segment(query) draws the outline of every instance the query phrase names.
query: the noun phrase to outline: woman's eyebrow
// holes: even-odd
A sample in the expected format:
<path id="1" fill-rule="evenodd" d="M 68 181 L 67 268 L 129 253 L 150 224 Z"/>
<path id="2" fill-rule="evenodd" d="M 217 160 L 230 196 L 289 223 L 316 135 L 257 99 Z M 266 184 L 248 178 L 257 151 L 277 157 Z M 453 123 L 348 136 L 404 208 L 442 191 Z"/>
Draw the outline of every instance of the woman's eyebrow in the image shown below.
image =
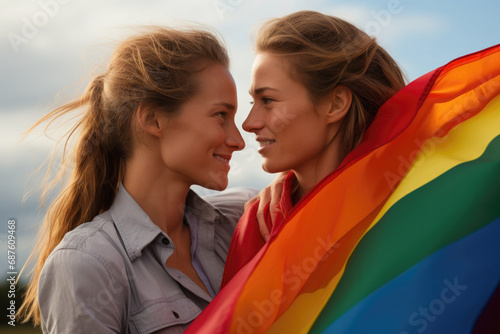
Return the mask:
<path id="1" fill-rule="evenodd" d="M 219 102 L 212 104 L 218 106 L 223 106 L 230 110 L 235 110 L 236 108 L 233 104 L 225 102 Z"/>
<path id="2" fill-rule="evenodd" d="M 253 91 L 253 94 L 252 94 L 252 90 L 250 88 L 249 93 L 250 95 L 258 95 L 259 94 L 266 90 L 268 90 L 279 91 L 279 90 L 274 88 L 268 87 L 260 87 L 262 88 L 258 88 Z"/>

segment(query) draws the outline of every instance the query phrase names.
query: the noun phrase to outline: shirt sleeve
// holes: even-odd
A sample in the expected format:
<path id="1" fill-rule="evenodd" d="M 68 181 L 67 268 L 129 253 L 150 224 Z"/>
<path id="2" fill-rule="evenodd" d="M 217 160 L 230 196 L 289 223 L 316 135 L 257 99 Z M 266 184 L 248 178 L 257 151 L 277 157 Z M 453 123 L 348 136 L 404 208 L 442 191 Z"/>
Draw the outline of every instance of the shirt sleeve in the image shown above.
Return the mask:
<path id="1" fill-rule="evenodd" d="M 42 322 L 43 333 L 120 333 L 123 314 L 122 307 L 125 303 L 115 281 L 110 274 L 109 269 L 98 257 L 75 249 L 61 249 L 50 255 L 41 273 L 38 289 L 38 296 Z"/>
<path id="2" fill-rule="evenodd" d="M 204 201 L 205 200 L 212 205 L 222 212 L 231 223 L 234 228 L 238 222 L 244 211 L 244 204 L 249 200 L 254 197 L 259 193 L 258 189 L 246 187 L 236 187 L 234 188 L 230 188 L 224 191 L 214 195 L 204 197 Z"/>

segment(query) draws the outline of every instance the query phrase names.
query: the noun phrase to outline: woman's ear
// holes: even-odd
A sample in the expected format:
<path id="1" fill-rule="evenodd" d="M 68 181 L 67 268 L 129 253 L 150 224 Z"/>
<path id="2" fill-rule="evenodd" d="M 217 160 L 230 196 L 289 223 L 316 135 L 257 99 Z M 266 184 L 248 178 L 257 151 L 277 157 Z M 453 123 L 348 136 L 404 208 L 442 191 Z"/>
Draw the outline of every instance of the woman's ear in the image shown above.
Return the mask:
<path id="1" fill-rule="evenodd" d="M 146 105 L 142 104 L 138 108 L 136 117 L 137 123 L 140 129 L 146 133 L 155 137 L 160 137 L 162 129 L 161 129 L 159 117 L 159 113 L 152 108 Z"/>
<path id="2" fill-rule="evenodd" d="M 347 87 L 342 85 L 337 85 L 334 89 L 329 95 L 330 107 L 326 115 L 327 121 L 328 124 L 335 123 L 342 120 L 350 108 L 352 103 L 352 94 L 351 90 Z"/>

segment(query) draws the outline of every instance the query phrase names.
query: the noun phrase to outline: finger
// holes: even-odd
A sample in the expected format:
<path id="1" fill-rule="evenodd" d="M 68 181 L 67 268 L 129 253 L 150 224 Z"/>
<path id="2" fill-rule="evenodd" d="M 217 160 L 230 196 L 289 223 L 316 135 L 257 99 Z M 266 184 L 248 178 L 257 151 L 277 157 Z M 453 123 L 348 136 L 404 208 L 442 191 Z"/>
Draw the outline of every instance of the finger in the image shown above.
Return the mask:
<path id="1" fill-rule="evenodd" d="M 259 194 L 255 196 L 249 200 L 244 204 L 244 210 L 246 211 L 248 208 L 250 206 L 254 203 L 259 199 Z"/>
<path id="2" fill-rule="evenodd" d="M 265 242 L 267 242 L 270 236 L 270 232 L 265 222 L 265 219 L 263 219 L 263 214 L 261 217 L 257 217 L 259 229 L 261 235 Z"/>
<path id="3" fill-rule="evenodd" d="M 260 226 L 261 222 L 265 225 L 265 214 L 264 216 L 265 209 L 267 205 L 271 198 L 271 190 L 267 187 L 264 189 L 258 194 L 259 198 L 259 202 L 256 216 Z"/>
<path id="4" fill-rule="evenodd" d="M 279 209 L 280 209 L 278 204 L 281 198 L 283 190 L 284 177 L 282 178 L 276 179 L 271 186 L 271 192 L 270 207 L 271 219 L 273 226 L 274 224 L 275 215 L 280 212 Z"/>
<path id="5" fill-rule="evenodd" d="M 271 199 L 271 192 L 270 187 L 267 187 L 264 189 L 259 193 L 260 199 L 256 215 L 260 233 L 265 242 L 269 239 L 270 233 L 270 232 L 265 220 L 265 209 L 268 203 Z"/>

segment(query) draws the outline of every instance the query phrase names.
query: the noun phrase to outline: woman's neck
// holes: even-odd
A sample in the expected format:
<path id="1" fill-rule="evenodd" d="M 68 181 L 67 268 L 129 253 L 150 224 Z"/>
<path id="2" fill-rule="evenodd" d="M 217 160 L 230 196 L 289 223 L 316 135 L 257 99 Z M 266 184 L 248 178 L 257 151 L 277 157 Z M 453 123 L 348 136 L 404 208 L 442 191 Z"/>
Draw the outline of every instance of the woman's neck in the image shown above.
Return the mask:
<path id="1" fill-rule="evenodd" d="M 323 179 L 335 170 L 340 164 L 342 160 L 338 151 L 338 149 L 331 149 L 326 151 L 315 159 L 310 160 L 301 166 L 293 170 L 297 179 L 298 186 L 292 195 L 293 205 L 294 205 L 308 193 Z"/>
<path id="2" fill-rule="evenodd" d="M 128 192 L 155 224 L 172 238 L 182 232 L 185 203 L 189 189 L 189 185 L 183 182 L 167 171 L 161 162 L 147 155 L 147 153 L 141 154 L 140 152 L 131 157 L 126 164 L 123 182 L 124 186 Z"/>

